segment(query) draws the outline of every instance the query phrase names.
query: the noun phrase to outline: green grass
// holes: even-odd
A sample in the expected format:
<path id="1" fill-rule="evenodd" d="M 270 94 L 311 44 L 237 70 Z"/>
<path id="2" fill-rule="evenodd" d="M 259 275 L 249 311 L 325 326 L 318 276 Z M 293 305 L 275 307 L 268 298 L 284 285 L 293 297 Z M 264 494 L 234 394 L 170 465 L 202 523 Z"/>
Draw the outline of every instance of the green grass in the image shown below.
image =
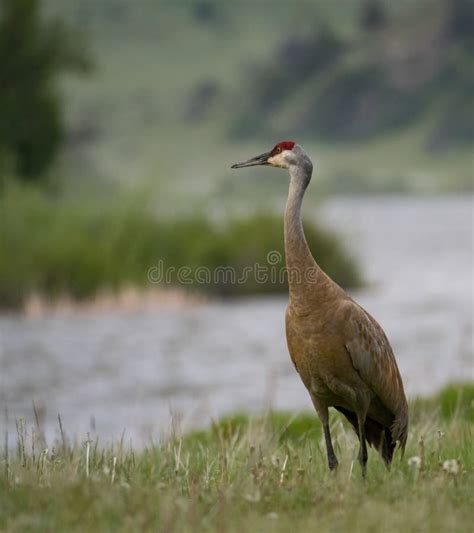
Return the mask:
<path id="1" fill-rule="evenodd" d="M 0 475 L 0 530 L 5 531 L 249 531 L 394 531 L 459 532 L 471 530 L 473 521 L 472 492 L 474 458 L 472 413 L 474 397 L 472 385 L 451 387 L 429 401 L 410 405 L 412 420 L 405 459 L 396 456 L 391 470 L 387 471 L 375 451 L 370 450 L 367 480 L 363 480 L 356 460 L 357 446 L 353 432 L 334 415 L 331 424 L 340 466 L 336 473 L 328 472 L 320 427 L 313 414 L 271 413 L 254 419 L 243 414 L 227 417 L 213 424 L 211 428 L 184 435 L 174 435 L 141 451 L 134 450 L 123 442 L 105 445 L 87 439 L 72 445 L 64 434 L 55 444 L 43 442 L 40 431 L 26 431 L 20 421 L 16 447 L 3 456 Z M 442 397 L 449 397 L 458 408 L 444 412 Z"/>
<path id="2" fill-rule="evenodd" d="M 33 293 L 52 299 L 68 296 L 78 299 L 90 298 L 103 289 L 117 291 L 127 286 L 152 287 L 152 281 L 160 281 L 160 286 L 166 288 L 170 285 L 180 286 L 184 290 L 197 290 L 219 295 L 237 295 L 284 292 L 287 288 L 283 273 L 284 261 L 282 217 L 271 214 L 258 214 L 223 219 L 219 225 L 200 213 L 192 213 L 179 219 L 155 214 L 145 194 L 117 193 L 111 197 L 103 193 L 53 194 L 34 188 L 7 185 L 0 199 L 0 219 L 3 227 L 0 236 L 0 301 L 2 307 L 18 307 Z M 344 286 L 355 286 L 362 282 L 357 266 L 334 234 L 312 223 L 307 223 L 306 233 L 309 244 L 324 269 Z M 253 271 L 244 277 L 244 269 L 256 265 L 269 268 L 267 278 L 257 277 Z M 270 264 L 266 256 L 271 252 L 278 252 L 279 261 Z M 189 269 L 180 277 L 178 273 L 181 266 Z M 158 275 L 158 271 L 170 273 L 169 277 Z M 229 266 L 236 274 L 225 274 Z M 154 268 L 152 279 L 147 275 Z M 201 270 L 202 276 L 196 275 L 197 269 Z"/>

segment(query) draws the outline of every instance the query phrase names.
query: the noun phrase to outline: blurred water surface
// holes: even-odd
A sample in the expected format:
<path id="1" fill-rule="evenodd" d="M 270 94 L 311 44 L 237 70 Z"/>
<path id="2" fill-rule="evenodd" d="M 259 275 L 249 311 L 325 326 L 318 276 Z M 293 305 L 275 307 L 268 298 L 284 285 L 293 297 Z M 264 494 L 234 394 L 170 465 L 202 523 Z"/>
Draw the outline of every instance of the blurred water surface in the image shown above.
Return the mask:
<path id="1" fill-rule="evenodd" d="M 44 427 L 49 437 L 57 434 L 57 413 L 61 414 L 66 432 L 82 438 L 88 431 L 99 434 L 102 440 L 121 437 L 122 432 L 137 445 L 170 429 L 171 412 L 184 428 L 209 422 L 211 418 L 235 410 L 260 411 L 270 406 L 280 409 L 311 408 L 310 400 L 289 359 L 284 333 L 285 296 L 219 302 L 176 309 L 157 309 L 145 312 L 43 317 L 34 319 L 16 316 L 0 317 L 0 403 L 8 411 L 9 425 L 13 429 L 15 418 L 24 417 L 28 428 L 33 425 L 32 400 L 44 414 Z M 473 379 L 473 197 L 399 198 L 369 198 L 333 199 L 316 209 L 318 217 L 341 234 L 361 264 L 368 286 L 354 294 L 355 298 L 380 321 L 392 342 L 409 395 L 433 393 L 448 382 Z M 2 415 L 1 428 L 6 426 Z"/>

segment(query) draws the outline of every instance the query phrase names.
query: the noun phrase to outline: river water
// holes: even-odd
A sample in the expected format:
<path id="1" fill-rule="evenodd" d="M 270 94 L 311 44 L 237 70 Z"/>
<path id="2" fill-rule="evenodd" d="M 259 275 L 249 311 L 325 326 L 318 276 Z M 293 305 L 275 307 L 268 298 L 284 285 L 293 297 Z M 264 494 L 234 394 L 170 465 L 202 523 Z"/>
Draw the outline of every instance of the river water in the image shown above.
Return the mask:
<path id="1" fill-rule="evenodd" d="M 267 297 L 195 305 L 183 308 L 157 308 L 149 311 L 31 318 L 20 316 L 0 316 L 0 401 L 9 421 L 2 416 L 0 430 L 7 424 L 13 429 L 15 418 L 24 417 L 28 428 L 33 424 L 33 400 L 40 412 L 47 435 L 53 438 L 57 433 L 57 413 L 61 415 L 66 432 L 81 439 L 87 432 L 96 433 L 104 440 L 120 437 L 123 431 L 136 445 L 167 432 L 173 419 L 182 429 L 206 423 L 222 414 L 238 410 L 257 412 L 270 407 L 281 409 L 311 409 L 311 403 L 289 359 L 284 334 L 285 297 Z M 432 394 L 449 382 L 473 380 L 473 197 L 401 198 L 377 198 L 333 199 L 316 209 L 319 219 L 341 234 L 360 263 L 368 285 L 352 295 L 380 321 L 393 345 L 408 395 Z"/>

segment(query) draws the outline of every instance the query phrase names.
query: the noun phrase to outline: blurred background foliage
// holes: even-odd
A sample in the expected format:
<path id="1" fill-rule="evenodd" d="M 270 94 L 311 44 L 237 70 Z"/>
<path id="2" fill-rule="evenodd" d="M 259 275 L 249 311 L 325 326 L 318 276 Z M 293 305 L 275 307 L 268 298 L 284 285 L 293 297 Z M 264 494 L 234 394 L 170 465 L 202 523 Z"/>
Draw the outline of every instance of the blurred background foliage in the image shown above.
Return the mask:
<path id="1" fill-rule="evenodd" d="M 287 35 L 269 59 L 254 68 L 249 87 L 248 114 L 241 117 L 242 127 L 238 130 L 247 136 L 250 124 L 253 128 L 263 128 L 282 136 L 282 124 L 273 115 L 284 107 L 289 109 L 283 125 L 287 128 L 300 128 L 309 136 L 332 141 L 351 141 L 368 139 L 394 129 L 413 126 L 432 112 L 432 122 L 426 134 L 425 144 L 427 150 L 442 150 L 460 142 L 468 144 L 473 142 L 474 75 L 471 52 L 473 43 L 474 5 L 470 0 L 460 0 L 432 3 L 434 11 L 407 23 L 405 17 L 398 17 L 388 5 L 376 0 L 371 0 L 361 4 L 360 21 L 355 20 L 352 35 L 346 36 L 337 31 L 337 26 L 326 26 L 319 21 L 306 31 Z M 257 122 L 250 119 L 258 112 L 263 119 Z M 418 2 L 420 10 L 424 2 Z"/>
<path id="2" fill-rule="evenodd" d="M 255 265 L 268 266 L 267 255 L 270 251 L 278 251 L 283 259 L 283 223 L 280 216 L 265 214 L 241 217 L 233 217 L 218 224 L 212 223 L 206 216 L 198 214 L 164 220 L 153 215 L 152 209 L 143 194 L 119 195 L 105 204 L 102 200 L 87 196 L 59 200 L 33 188 L 10 186 L 0 203 L 4 216 L 2 221 L 6 230 L 0 240 L 0 300 L 4 307 L 19 307 L 30 294 L 48 295 L 53 298 L 68 295 L 78 299 L 88 298 L 101 290 L 114 291 L 131 285 L 140 286 L 149 283 L 147 275 L 150 268 L 160 268 L 165 283 L 166 270 L 170 272 L 171 283 L 179 283 L 177 272 L 182 265 L 190 268 L 187 278 L 196 280 L 195 270 L 204 266 L 212 271 L 194 286 L 198 289 L 218 295 L 262 294 L 286 291 L 286 277 L 279 277 L 284 261 L 274 265 L 275 274 L 264 282 L 257 282 L 254 274 L 243 277 L 245 267 Z M 307 222 L 306 237 L 311 248 L 321 256 L 320 264 L 346 287 L 358 285 L 362 279 L 354 262 L 331 232 Z M 232 266 L 235 270 L 237 283 L 225 273 L 214 275 L 214 268 Z"/>
<path id="3" fill-rule="evenodd" d="M 473 41 L 474 11 L 473 0 L 422 0 L 396 2 L 365 0 L 229 3 L 212 0 L 153 1 L 101 0 L 0 0 L 0 202 L 2 230 L 0 237 L 0 300 L 3 305 L 19 305 L 31 290 L 52 295 L 68 292 L 78 297 L 89 296 L 105 284 L 117 289 L 124 283 L 147 284 L 146 269 L 160 257 L 173 264 L 242 266 L 265 257 L 269 250 L 282 250 L 281 211 L 287 179 L 262 168 L 258 179 L 252 174 L 236 176 L 228 167 L 235 161 L 263 151 L 282 138 L 297 138 L 316 159 L 316 184 L 308 193 L 309 208 L 321 194 L 382 192 L 433 193 L 472 190 L 474 99 Z M 308 239 L 323 266 L 345 286 L 361 282 L 356 266 L 334 236 L 319 225 L 307 225 Z M 237 290 L 244 293 L 283 289 L 247 285 Z M 231 287 L 206 287 L 223 294 L 235 292 Z"/>
<path id="4" fill-rule="evenodd" d="M 40 3 L 36 0 L 2 0 L 0 4 L 0 107 L 1 111 L 0 132 L 0 169 L 4 171 L 9 164 L 19 178 L 29 180 L 38 179 L 50 166 L 64 139 L 64 112 L 56 80 L 61 73 L 71 71 L 86 72 L 91 65 L 87 56 L 71 37 L 69 28 L 58 19 L 45 21 L 41 20 Z"/>

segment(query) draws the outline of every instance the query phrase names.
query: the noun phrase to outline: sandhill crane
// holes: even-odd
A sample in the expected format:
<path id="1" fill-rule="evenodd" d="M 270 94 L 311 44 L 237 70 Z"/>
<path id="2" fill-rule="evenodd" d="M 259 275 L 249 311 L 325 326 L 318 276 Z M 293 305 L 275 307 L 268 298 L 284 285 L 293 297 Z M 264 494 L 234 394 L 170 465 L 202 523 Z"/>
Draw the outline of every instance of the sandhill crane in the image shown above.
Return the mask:
<path id="1" fill-rule="evenodd" d="M 403 452 L 406 444 L 408 425 L 408 409 L 403 384 L 390 343 L 378 322 L 321 270 L 311 254 L 304 235 L 301 214 L 303 196 L 312 176 L 313 164 L 303 149 L 293 141 L 282 141 L 270 151 L 241 163 L 234 164 L 231 168 L 241 168 L 259 165 L 267 165 L 288 169 L 290 177 L 289 193 L 284 218 L 284 238 L 289 287 L 289 302 L 286 312 L 286 335 L 289 352 L 294 365 L 309 393 L 323 427 L 329 468 L 336 469 L 338 462 L 333 448 L 328 420 L 328 407 L 334 407 L 346 417 L 354 428 L 360 440 L 359 458 L 364 476 L 368 457 L 366 441 L 377 449 L 389 468 L 397 442 Z"/>

